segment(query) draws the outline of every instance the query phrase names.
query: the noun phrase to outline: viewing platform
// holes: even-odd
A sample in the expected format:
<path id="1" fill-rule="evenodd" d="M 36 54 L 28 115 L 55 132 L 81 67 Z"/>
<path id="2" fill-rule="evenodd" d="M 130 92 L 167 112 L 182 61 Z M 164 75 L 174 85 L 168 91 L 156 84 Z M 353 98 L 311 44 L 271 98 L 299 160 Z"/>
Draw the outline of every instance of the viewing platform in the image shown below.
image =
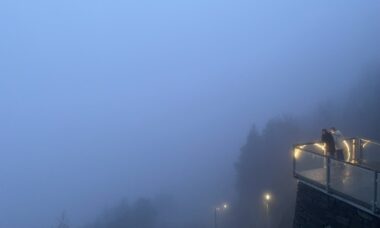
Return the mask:
<path id="1" fill-rule="evenodd" d="M 344 160 L 338 160 L 335 158 L 328 156 L 323 143 L 319 142 L 314 142 L 294 145 L 293 150 L 293 176 L 301 182 L 338 200 L 340 200 L 377 217 L 380 217 L 380 157 L 380 144 L 371 140 L 360 138 L 347 138 L 344 142 Z"/>

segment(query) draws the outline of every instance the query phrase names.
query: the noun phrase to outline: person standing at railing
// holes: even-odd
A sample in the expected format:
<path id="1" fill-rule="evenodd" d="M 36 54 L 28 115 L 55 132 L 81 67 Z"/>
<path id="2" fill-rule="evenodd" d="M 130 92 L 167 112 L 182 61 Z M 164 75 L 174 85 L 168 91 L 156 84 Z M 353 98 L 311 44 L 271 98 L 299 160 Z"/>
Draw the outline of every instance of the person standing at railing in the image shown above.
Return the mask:
<path id="1" fill-rule="evenodd" d="M 322 144 L 323 142 L 325 146 L 325 150 L 328 156 L 335 158 L 336 158 L 336 151 L 335 147 L 334 138 L 331 132 L 330 132 L 326 129 L 322 129 L 322 134 L 321 138 Z"/>
<path id="2" fill-rule="evenodd" d="M 343 160 L 345 160 L 343 151 L 345 146 L 344 141 L 345 139 L 343 135 L 340 130 L 338 130 L 334 127 L 332 127 L 330 131 L 334 139 L 335 144 L 336 156 L 337 160 L 345 161 Z"/>

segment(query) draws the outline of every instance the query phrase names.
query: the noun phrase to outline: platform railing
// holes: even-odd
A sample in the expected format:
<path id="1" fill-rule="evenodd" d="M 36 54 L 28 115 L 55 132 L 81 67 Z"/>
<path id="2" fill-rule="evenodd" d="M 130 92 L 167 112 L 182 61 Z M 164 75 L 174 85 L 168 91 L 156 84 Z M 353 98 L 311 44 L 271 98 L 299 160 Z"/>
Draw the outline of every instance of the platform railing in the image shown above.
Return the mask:
<path id="1" fill-rule="evenodd" d="M 343 200 L 378 216 L 380 209 L 378 204 L 380 193 L 380 179 L 379 170 L 376 165 L 380 158 L 380 144 L 366 139 L 355 138 L 345 139 L 345 160 L 338 160 L 327 153 L 323 144 L 319 142 L 314 142 L 294 145 L 293 150 L 293 171 L 294 177 L 327 193 L 328 194 Z"/>

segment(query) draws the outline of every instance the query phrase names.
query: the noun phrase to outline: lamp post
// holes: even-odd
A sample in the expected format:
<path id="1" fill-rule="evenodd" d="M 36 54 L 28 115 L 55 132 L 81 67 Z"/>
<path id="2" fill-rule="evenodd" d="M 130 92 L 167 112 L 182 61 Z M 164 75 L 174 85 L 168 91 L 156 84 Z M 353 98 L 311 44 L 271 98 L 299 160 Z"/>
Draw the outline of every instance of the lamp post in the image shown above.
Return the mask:
<path id="1" fill-rule="evenodd" d="M 270 193 L 265 193 L 264 196 L 264 202 L 266 207 L 266 211 L 267 227 L 269 228 L 270 226 L 269 210 L 269 204 L 273 197 L 272 196 Z"/>
<path id="2" fill-rule="evenodd" d="M 214 212 L 214 228 L 218 228 L 218 212 L 223 210 L 227 210 L 229 206 L 227 203 L 225 203 L 220 207 L 215 207 Z"/>
<path id="3" fill-rule="evenodd" d="M 214 228 L 217 228 L 217 212 L 221 209 L 218 207 L 216 207 L 214 213 Z"/>

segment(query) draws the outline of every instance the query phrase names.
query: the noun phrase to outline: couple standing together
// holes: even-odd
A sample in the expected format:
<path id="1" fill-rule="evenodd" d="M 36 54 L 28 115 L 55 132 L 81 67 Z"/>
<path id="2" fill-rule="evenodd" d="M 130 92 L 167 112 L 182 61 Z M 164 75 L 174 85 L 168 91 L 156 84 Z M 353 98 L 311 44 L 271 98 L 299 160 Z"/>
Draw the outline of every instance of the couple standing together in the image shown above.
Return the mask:
<path id="1" fill-rule="evenodd" d="M 322 129 L 322 135 L 321 140 L 325 145 L 326 151 L 328 155 L 338 160 L 344 161 L 344 156 L 343 152 L 344 144 L 344 138 L 341 132 L 334 127 L 332 127 L 332 128 L 328 130 L 326 129 Z"/>

